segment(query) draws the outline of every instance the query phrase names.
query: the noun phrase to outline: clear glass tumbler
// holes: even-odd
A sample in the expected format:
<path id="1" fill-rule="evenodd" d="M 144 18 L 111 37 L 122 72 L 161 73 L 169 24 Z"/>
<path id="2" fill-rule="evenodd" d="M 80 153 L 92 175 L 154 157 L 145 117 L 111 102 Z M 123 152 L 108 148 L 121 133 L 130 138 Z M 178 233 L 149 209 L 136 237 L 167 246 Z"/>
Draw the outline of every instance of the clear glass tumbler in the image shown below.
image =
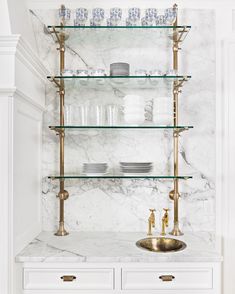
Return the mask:
<path id="1" fill-rule="evenodd" d="M 106 106 L 106 117 L 107 125 L 111 126 L 118 125 L 119 121 L 119 109 L 118 105 L 115 105 L 111 104 Z"/>

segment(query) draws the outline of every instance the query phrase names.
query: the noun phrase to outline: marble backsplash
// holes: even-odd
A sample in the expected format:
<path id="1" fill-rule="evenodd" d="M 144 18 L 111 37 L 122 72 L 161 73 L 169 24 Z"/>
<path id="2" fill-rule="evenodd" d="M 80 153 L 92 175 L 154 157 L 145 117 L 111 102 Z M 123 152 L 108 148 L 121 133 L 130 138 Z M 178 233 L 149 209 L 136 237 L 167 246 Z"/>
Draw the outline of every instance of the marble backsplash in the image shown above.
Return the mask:
<path id="1" fill-rule="evenodd" d="M 182 45 L 179 62 L 180 66 L 179 73 L 192 75 L 192 79 L 185 86 L 179 100 L 180 124 L 193 125 L 195 129 L 182 133 L 180 139 L 180 174 L 193 175 L 193 180 L 180 181 L 180 223 L 183 231 L 200 231 L 215 232 L 215 197 L 216 193 L 215 180 L 215 67 L 215 19 L 213 10 L 181 10 L 179 23 L 192 25 L 192 29 Z M 157 231 L 159 231 L 163 208 L 170 207 L 170 228 L 172 227 L 173 204 L 167 195 L 172 188 L 172 181 L 143 179 L 139 180 L 121 179 L 88 179 L 84 180 L 66 180 L 66 187 L 71 197 L 65 202 L 65 214 L 66 228 L 70 231 L 146 231 L 149 208 L 156 208 Z M 107 162 L 113 172 L 117 170 L 119 161 L 153 161 L 155 174 L 172 174 L 173 148 L 172 131 L 162 130 L 87 130 L 66 133 L 65 148 L 65 173 L 70 174 L 79 174 L 83 162 Z M 105 68 L 109 73 L 109 63 L 120 61 L 131 63 L 131 72 L 139 68 L 150 70 L 156 68 L 166 72 L 171 66 L 172 56 L 171 41 L 161 31 L 136 31 L 130 34 L 130 31 L 88 31 L 84 30 L 75 36 L 70 36 L 66 50 L 66 69 L 94 69 L 100 67 Z M 48 82 L 46 97 L 46 108 L 43 123 L 42 202 L 42 218 L 44 230 L 56 230 L 58 223 L 58 181 L 47 180 L 48 175 L 58 174 L 59 162 L 59 151 L 58 136 L 47 127 L 58 123 L 59 101 L 55 88 Z M 166 83 L 160 83 L 151 89 L 147 86 L 140 89 L 134 85 L 105 84 L 107 86 L 96 86 L 94 81 L 89 83 L 89 87 L 75 84 L 66 91 L 66 104 L 80 105 L 85 104 L 90 105 L 94 103 L 123 105 L 123 97 L 129 93 L 135 93 L 143 96 L 150 106 L 153 98 L 163 96 L 171 96 L 171 86 Z M 43 25 L 53 24 L 56 20 L 56 12 L 52 10 L 33 10 L 31 14 L 33 27 L 40 57 L 52 75 L 58 73 L 58 53 L 51 35 L 46 34 Z M 151 121 L 151 107 L 147 117 Z"/>

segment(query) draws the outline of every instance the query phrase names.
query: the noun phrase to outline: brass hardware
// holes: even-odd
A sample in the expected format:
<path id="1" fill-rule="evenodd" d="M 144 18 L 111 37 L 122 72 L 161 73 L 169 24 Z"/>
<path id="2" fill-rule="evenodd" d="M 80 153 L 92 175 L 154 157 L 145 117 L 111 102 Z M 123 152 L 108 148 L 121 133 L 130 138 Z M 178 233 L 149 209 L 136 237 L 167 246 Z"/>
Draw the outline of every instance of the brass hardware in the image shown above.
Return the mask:
<path id="1" fill-rule="evenodd" d="M 182 234 L 179 228 L 178 212 L 179 188 L 179 180 L 175 177 L 173 184 L 174 185 L 173 192 L 173 198 L 172 196 L 172 192 L 170 192 L 170 198 L 172 197 L 174 201 L 174 224 L 173 229 L 170 234 L 177 236 Z M 173 83 L 173 125 L 176 126 L 178 125 L 179 118 L 178 101 L 179 89 L 184 84 L 185 78 L 181 80 L 175 80 Z M 173 32 L 173 69 L 178 73 L 178 53 L 179 43 L 183 35 L 187 28 L 183 28 L 179 34 L 179 29 L 175 28 L 174 27 Z M 179 132 L 173 132 L 173 137 L 174 159 L 174 176 L 176 177 L 178 176 L 179 160 Z M 176 27 L 178 24 L 178 13 L 175 20 L 173 25 Z M 173 8 L 177 10 L 177 6 L 175 3 Z"/>
<path id="2" fill-rule="evenodd" d="M 172 280 L 176 278 L 172 275 L 161 275 L 163 276 L 159 276 L 159 280 L 160 279 L 164 282 L 172 281 Z"/>
<path id="3" fill-rule="evenodd" d="M 175 195 L 174 190 L 171 190 L 169 193 L 169 198 L 172 200 L 174 200 Z M 177 197 L 181 197 L 180 196 L 179 192 L 177 195 L 176 193 Z"/>
<path id="4" fill-rule="evenodd" d="M 64 185 L 64 178 L 60 178 L 60 189 L 58 194 L 59 202 L 59 227 L 56 233 L 54 234 L 57 236 L 63 236 L 68 235 L 68 233 L 65 229 L 64 224 L 64 201 L 69 198 L 69 193 L 65 190 Z M 66 37 L 64 31 L 63 33 L 63 29 L 58 33 L 53 26 L 53 32 L 55 33 L 57 40 L 59 44 L 60 64 L 60 75 L 63 72 L 65 63 L 65 41 Z M 65 93 L 64 80 L 62 79 L 61 78 L 58 82 L 54 77 L 52 80 L 56 85 L 59 89 L 60 103 L 60 126 L 64 126 L 64 101 Z M 60 158 L 60 176 L 63 177 L 64 175 L 64 140 L 65 138 L 64 133 L 64 129 L 59 129 L 61 130 L 56 129 L 56 131 L 59 135 L 60 145 L 60 152 L 59 150 Z M 64 22 L 62 20 L 62 26 L 64 26 Z M 62 9 L 65 6 L 61 6 Z"/>
<path id="5" fill-rule="evenodd" d="M 60 278 L 64 281 L 62 282 L 71 282 L 76 279 L 76 276 L 70 275 L 65 275 Z"/>
<path id="6" fill-rule="evenodd" d="M 64 190 L 65 191 L 59 192 L 57 197 L 61 198 L 59 199 L 62 200 L 67 200 L 69 196 L 69 195 L 68 191 Z"/>
<path id="7" fill-rule="evenodd" d="M 150 215 L 148 219 L 148 231 L 147 235 L 152 235 L 152 228 L 155 228 L 155 216 L 154 212 L 157 210 L 153 209 L 149 209 L 151 213 L 150 214 Z"/>
<path id="8" fill-rule="evenodd" d="M 149 237 L 140 240 L 136 242 L 136 246 L 142 249 L 154 252 L 173 252 L 180 251 L 186 248 L 187 247 L 185 243 L 182 241 L 171 238 L 161 237 Z"/>
<path id="9" fill-rule="evenodd" d="M 60 81 L 55 79 L 55 77 L 53 77 L 50 79 L 52 80 L 50 81 L 55 83 L 57 87 L 61 88 L 61 86 Z M 60 92 L 62 90 L 59 90 L 59 94 Z"/>
<path id="10" fill-rule="evenodd" d="M 162 236 L 166 235 L 165 228 L 168 227 L 169 217 L 168 213 L 169 209 L 166 209 L 164 208 L 165 213 L 164 214 L 162 218 L 162 229 L 161 234 Z"/>

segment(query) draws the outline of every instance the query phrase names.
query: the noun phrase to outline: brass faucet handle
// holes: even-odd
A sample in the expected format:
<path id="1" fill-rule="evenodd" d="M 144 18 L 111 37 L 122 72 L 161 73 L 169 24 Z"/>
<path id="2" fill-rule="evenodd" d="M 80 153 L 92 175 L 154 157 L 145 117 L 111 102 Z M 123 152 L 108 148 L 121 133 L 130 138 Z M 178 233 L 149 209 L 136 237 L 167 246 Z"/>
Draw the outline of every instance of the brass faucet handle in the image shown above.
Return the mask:
<path id="1" fill-rule="evenodd" d="M 156 209 L 150 209 L 148 210 L 152 213 L 156 212 Z"/>
<path id="2" fill-rule="evenodd" d="M 163 208 L 164 211 L 167 212 L 169 211 L 169 208 Z"/>

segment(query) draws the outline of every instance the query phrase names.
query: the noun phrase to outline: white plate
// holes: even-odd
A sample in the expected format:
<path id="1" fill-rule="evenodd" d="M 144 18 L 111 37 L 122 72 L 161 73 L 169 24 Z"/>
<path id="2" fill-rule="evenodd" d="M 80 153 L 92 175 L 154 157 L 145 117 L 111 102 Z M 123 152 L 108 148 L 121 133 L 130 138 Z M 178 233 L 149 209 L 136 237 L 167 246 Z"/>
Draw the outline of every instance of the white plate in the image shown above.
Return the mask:
<path id="1" fill-rule="evenodd" d="M 109 172 L 101 173 L 84 173 L 84 172 L 81 174 L 88 176 L 101 176 L 109 174 L 107 173 Z"/>

